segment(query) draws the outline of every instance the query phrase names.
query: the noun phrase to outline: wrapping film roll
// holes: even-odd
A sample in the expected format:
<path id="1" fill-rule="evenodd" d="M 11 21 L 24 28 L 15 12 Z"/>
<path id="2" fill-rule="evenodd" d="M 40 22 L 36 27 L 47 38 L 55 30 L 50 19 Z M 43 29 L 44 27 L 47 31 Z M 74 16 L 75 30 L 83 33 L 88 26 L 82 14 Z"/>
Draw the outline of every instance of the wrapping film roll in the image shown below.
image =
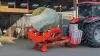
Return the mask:
<path id="1" fill-rule="evenodd" d="M 30 16 L 30 22 L 33 28 L 38 31 L 42 32 L 48 29 L 53 27 L 57 27 L 59 23 L 60 19 L 59 16 L 56 11 L 50 8 L 40 7 L 36 9 L 33 11 L 31 18 Z"/>

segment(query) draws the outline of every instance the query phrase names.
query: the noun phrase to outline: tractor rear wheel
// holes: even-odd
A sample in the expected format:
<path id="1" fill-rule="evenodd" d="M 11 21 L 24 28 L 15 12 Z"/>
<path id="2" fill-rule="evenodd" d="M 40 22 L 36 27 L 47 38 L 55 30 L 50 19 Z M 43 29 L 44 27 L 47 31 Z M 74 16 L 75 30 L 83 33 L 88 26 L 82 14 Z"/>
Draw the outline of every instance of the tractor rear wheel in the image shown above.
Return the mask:
<path id="1" fill-rule="evenodd" d="M 86 26 L 85 33 L 85 38 L 86 36 L 88 46 L 91 47 L 95 48 L 100 47 L 100 22 L 93 22 L 95 23 L 91 23 Z"/>

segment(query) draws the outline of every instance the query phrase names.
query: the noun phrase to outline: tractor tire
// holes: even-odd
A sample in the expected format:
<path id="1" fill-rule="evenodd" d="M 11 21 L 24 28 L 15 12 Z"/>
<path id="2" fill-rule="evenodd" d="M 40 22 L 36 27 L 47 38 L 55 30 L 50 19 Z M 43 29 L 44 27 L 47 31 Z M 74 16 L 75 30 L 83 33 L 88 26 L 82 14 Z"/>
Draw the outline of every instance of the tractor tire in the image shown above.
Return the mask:
<path id="1" fill-rule="evenodd" d="M 89 24 L 88 24 L 85 29 L 85 35 L 87 42 L 85 43 L 87 43 L 89 47 L 97 48 L 100 47 L 100 22 L 94 22 Z"/>

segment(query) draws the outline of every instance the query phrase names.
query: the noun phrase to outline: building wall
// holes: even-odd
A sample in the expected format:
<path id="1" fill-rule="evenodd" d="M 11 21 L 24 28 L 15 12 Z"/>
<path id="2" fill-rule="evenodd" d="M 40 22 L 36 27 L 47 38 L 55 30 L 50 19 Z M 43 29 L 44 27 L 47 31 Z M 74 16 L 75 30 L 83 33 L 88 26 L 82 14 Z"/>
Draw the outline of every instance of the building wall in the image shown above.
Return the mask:
<path id="1" fill-rule="evenodd" d="M 30 19 L 26 17 L 28 16 L 15 15 L 11 15 L 10 17 L 11 19 L 10 24 L 11 22 L 12 26 L 8 28 L 8 32 L 10 36 L 13 36 L 13 32 L 15 31 L 16 27 L 22 28 L 20 29 L 24 32 L 21 32 L 25 34 L 25 31 L 27 27 L 30 27 L 29 20 Z M 10 33 L 11 33 L 11 34 L 10 35 Z"/>

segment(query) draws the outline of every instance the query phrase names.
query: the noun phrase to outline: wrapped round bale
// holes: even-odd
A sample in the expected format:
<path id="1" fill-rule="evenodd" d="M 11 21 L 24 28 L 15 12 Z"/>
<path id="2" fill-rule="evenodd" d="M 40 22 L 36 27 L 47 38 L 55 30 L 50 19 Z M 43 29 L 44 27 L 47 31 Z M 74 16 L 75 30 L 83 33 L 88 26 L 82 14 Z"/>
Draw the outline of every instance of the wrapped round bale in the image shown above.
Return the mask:
<path id="1" fill-rule="evenodd" d="M 42 32 L 49 29 L 50 28 L 59 26 L 58 25 L 60 20 L 59 16 L 56 11 L 50 8 L 41 7 L 36 9 L 33 11 L 31 18 L 30 16 L 30 22 L 33 28 L 37 30 L 38 31 Z"/>

